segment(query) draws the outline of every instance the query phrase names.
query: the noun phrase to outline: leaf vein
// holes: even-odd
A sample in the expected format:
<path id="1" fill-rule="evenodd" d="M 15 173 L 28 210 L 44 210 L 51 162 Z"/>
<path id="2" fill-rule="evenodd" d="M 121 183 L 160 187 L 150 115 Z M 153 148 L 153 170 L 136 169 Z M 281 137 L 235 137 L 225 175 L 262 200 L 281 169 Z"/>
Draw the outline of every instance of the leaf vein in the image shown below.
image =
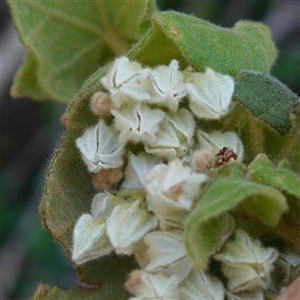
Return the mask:
<path id="1" fill-rule="evenodd" d="M 86 30 L 96 35 L 101 36 L 102 32 L 102 28 L 100 26 L 98 27 L 90 24 L 84 21 L 72 16 L 70 16 L 67 14 L 52 8 L 47 7 L 43 5 L 39 4 L 35 2 L 27 2 L 27 4 L 31 6 L 40 12 L 48 14 L 57 19 L 70 23 L 75 26 Z"/>

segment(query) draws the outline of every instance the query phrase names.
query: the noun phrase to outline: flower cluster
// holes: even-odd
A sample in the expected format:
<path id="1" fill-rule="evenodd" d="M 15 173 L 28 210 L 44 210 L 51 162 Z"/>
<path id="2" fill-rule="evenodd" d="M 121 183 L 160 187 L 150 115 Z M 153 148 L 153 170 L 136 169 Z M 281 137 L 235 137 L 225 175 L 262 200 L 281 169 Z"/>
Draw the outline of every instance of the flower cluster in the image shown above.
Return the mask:
<path id="1" fill-rule="evenodd" d="M 72 258 L 77 265 L 108 254 L 113 251 L 121 255 L 134 255 L 141 269 L 131 273 L 126 284 L 127 290 L 136 296 L 130 299 L 224 299 L 225 294 L 233 299 L 244 299 L 236 293 L 244 292 L 248 298 L 261 295 L 260 289 L 267 286 L 272 263 L 277 256 L 277 252 L 272 249 L 264 250 L 259 243 L 252 241 L 244 232 L 238 232 L 234 242 L 229 242 L 225 239 L 233 232 L 228 233 L 218 247 L 219 251 L 213 258 L 222 262 L 224 275 L 228 277 L 227 290 L 221 281 L 204 270 L 197 270 L 186 251 L 183 238 L 184 223 L 191 211 L 203 187 L 215 170 L 235 160 L 243 161 L 243 146 L 235 132 L 205 132 L 199 125 L 198 119 L 220 119 L 230 111 L 234 82 L 230 76 L 220 74 L 208 68 L 205 73 L 186 71 L 180 71 L 178 61 L 172 60 L 168 66 L 159 66 L 153 69 L 142 67 L 139 63 L 131 61 L 126 57 L 120 57 L 114 61 L 106 76 L 100 79 L 105 91 L 98 91 L 91 99 L 91 110 L 99 116 L 99 122 L 87 130 L 75 141 L 89 172 L 93 174 L 94 185 L 100 191 L 92 201 L 90 214 L 83 214 L 77 222 L 74 229 Z M 235 251 L 246 252 L 245 242 L 251 254 L 248 261 L 241 259 L 230 261 L 231 253 Z M 242 282 L 237 274 L 244 271 L 250 274 Z M 131 195 L 124 200 L 121 193 L 126 191 Z M 233 265 L 237 273 L 228 271 Z"/>

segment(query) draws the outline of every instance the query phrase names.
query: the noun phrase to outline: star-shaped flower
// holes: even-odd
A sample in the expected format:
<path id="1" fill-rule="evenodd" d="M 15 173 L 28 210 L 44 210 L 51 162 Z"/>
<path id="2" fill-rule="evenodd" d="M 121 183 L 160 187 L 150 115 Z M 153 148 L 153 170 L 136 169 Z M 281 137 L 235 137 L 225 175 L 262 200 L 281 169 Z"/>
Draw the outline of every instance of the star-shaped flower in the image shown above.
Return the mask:
<path id="1" fill-rule="evenodd" d="M 193 136 L 195 124 L 192 114 L 188 110 L 184 109 L 179 109 L 176 113 L 170 112 L 167 113 L 164 120 L 159 124 L 160 128 L 157 132 L 155 136 L 155 140 L 152 142 L 147 142 L 145 145 L 145 150 L 149 153 L 161 157 L 166 158 L 170 160 L 175 158 L 184 156 L 188 151 L 193 142 Z"/>
<path id="2" fill-rule="evenodd" d="M 221 261 L 224 275 L 228 278 L 228 290 L 234 293 L 250 290 L 258 288 L 266 289 L 270 282 L 270 273 L 273 268 L 273 262 L 277 259 L 278 253 L 274 248 L 264 248 L 258 240 L 252 240 L 247 234 L 247 233 L 241 230 L 237 230 L 235 240 L 227 243 L 223 252 L 214 256 L 215 259 Z"/>
<path id="3" fill-rule="evenodd" d="M 216 72 L 209 68 L 207 68 L 205 73 L 195 73 L 187 74 L 187 79 L 186 88 L 188 93 L 188 97 L 190 102 L 190 107 L 193 112 L 200 118 L 209 119 L 219 119 L 223 116 L 227 114 L 229 110 L 234 89 L 234 83 L 233 79 L 229 76 L 220 74 Z"/>
<path id="4" fill-rule="evenodd" d="M 146 234 L 157 226 L 157 221 L 156 217 L 150 214 L 144 204 L 137 200 L 132 203 L 125 203 L 115 206 L 110 216 L 107 221 L 107 233 L 113 246 L 114 246 L 116 253 L 121 253 L 129 255 L 133 253 L 139 241 L 141 241 Z"/>
<path id="5" fill-rule="evenodd" d="M 138 105 L 132 104 L 134 105 L 127 105 L 120 109 L 115 109 L 111 111 L 115 118 L 115 128 L 120 131 L 120 141 L 125 144 L 127 141 L 140 142 L 154 142 L 156 133 L 159 129 L 159 124 L 164 118 L 165 114 L 160 110 L 156 109 L 152 109 L 148 106 L 144 104 Z"/>
<path id="6" fill-rule="evenodd" d="M 140 250 L 144 253 L 138 256 L 139 257 L 138 262 L 143 267 L 145 271 L 152 273 L 159 273 L 167 276 L 176 275 L 179 279 L 181 281 L 187 276 L 192 268 L 193 263 L 187 255 L 183 239 L 183 231 L 176 232 L 156 231 L 147 234 L 144 238 L 144 242 L 146 247 Z"/>
<path id="7" fill-rule="evenodd" d="M 113 169 L 118 167 L 123 164 L 122 156 L 124 148 L 122 144 L 119 141 L 118 137 L 119 137 L 118 133 L 111 128 L 107 126 L 102 119 L 97 125 L 90 128 L 86 130 L 84 134 L 76 140 L 76 144 L 79 149 L 81 153 L 82 158 L 90 172 L 95 173 L 102 169 Z"/>
<path id="8" fill-rule="evenodd" d="M 205 182 L 208 176 L 198 173 L 194 173 L 190 167 L 184 167 L 179 159 L 175 159 L 167 165 L 163 164 L 160 164 L 154 167 L 146 176 L 146 181 L 145 186 L 147 193 L 148 208 L 155 213 L 160 223 L 160 227 L 164 230 L 167 228 L 173 227 L 182 228 L 183 224 L 187 215 L 193 204 L 193 201 L 199 190 L 201 183 Z"/>
<path id="9" fill-rule="evenodd" d="M 118 109 L 122 104 L 128 100 L 128 98 L 139 102 L 150 99 L 150 92 L 149 94 L 150 83 L 148 75 L 150 70 L 146 68 L 142 68 L 140 64 L 134 61 L 130 61 L 127 57 L 123 56 L 116 59 L 109 70 L 106 76 L 100 80 L 103 85 L 109 92 L 113 102 L 113 106 Z"/>
<path id="10" fill-rule="evenodd" d="M 186 96 L 186 87 L 184 81 L 184 75 L 179 70 L 178 61 L 172 60 L 169 66 L 160 66 L 150 71 L 150 76 L 152 83 L 152 96 L 150 100 L 147 100 L 147 102 L 155 103 L 159 105 L 164 106 L 168 108 L 172 111 L 177 111 L 180 100 Z"/>

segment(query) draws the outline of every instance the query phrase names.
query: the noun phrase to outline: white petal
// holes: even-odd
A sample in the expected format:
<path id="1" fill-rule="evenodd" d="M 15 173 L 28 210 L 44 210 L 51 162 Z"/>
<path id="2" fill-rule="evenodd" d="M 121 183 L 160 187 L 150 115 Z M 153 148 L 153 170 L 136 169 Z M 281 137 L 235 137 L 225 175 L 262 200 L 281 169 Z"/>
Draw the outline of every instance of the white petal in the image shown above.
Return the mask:
<path id="1" fill-rule="evenodd" d="M 145 182 L 145 175 L 159 163 L 160 163 L 159 159 L 151 155 L 149 155 L 145 153 L 139 153 L 137 156 L 132 154 L 129 155 L 128 165 L 127 166 L 125 170 L 125 179 L 122 184 L 120 188 L 129 189 L 143 189 Z"/>
<path id="2" fill-rule="evenodd" d="M 150 95 L 148 91 L 149 87 L 149 81 L 148 77 L 149 69 L 143 69 L 139 63 L 133 61 L 129 61 L 129 58 L 123 56 L 116 59 L 106 76 L 100 80 L 104 87 L 109 90 L 113 103 L 114 107 L 119 108 L 122 104 L 128 97 L 133 99 L 139 101 L 150 99 Z"/>
<path id="3" fill-rule="evenodd" d="M 177 154 L 176 149 L 179 149 L 180 145 L 180 142 L 173 127 L 172 126 L 165 118 L 160 124 L 160 128 L 157 133 L 155 137 L 155 140 L 150 143 L 146 143 L 145 145 L 145 149 L 148 153 L 161 157 L 166 158 L 170 160 L 176 158 Z"/>
<path id="4" fill-rule="evenodd" d="M 106 255 L 111 252 L 113 248 L 106 234 L 106 225 L 101 220 L 93 218 L 91 215 L 83 214 L 78 220 L 75 226 L 73 234 L 73 248 L 72 257 L 73 261 L 77 264 L 81 264 L 87 261 L 95 259 L 102 256 Z"/>
<path id="5" fill-rule="evenodd" d="M 142 271 L 133 271 L 129 276 L 129 278 L 125 284 L 128 291 L 138 297 L 133 298 L 129 299 L 136 299 L 145 300 L 149 299 L 174 300 L 179 300 L 178 279 L 176 276 L 166 277 L 161 274 L 150 274 L 146 272 Z"/>
<path id="6" fill-rule="evenodd" d="M 184 81 L 184 77 L 182 73 L 178 70 L 178 61 L 172 60 L 169 66 L 160 66 L 150 71 L 150 77 L 152 81 L 153 89 L 153 94 L 151 98 L 148 102 L 155 103 L 164 106 L 168 107 L 170 110 L 175 111 L 178 109 L 179 102 L 182 98 L 186 96 L 186 89 Z"/>
<path id="7" fill-rule="evenodd" d="M 82 156 L 82 158 L 87 166 L 89 171 L 95 173 L 102 169 L 117 168 L 123 164 L 122 156 L 123 152 L 123 147 L 118 140 L 118 134 L 106 125 L 102 119 L 97 125 L 86 130 L 84 134 L 76 140 L 76 144 L 80 151 Z"/>
<path id="8" fill-rule="evenodd" d="M 184 280 L 180 286 L 180 295 L 182 300 L 223 300 L 225 295 L 224 287 L 221 281 L 215 277 L 211 276 L 205 272 L 200 270 L 194 269 L 190 272 L 188 277 Z"/>
<path id="9" fill-rule="evenodd" d="M 146 105 L 128 105 L 118 110 L 112 110 L 112 113 L 115 117 L 115 126 L 120 132 L 120 139 L 123 144 L 128 141 L 139 142 L 153 142 L 155 139 L 155 135 L 159 128 L 159 123 L 164 119 L 164 113 L 161 111 L 156 109 L 152 109 Z"/>
<path id="10" fill-rule="evenodd" d="M 205 73 L 195 73 L 188 75 L 187 81 L 186 88 L 188 92 L 188 96 L 190 101 L 190 107 L 193 112 L 200 118 L 213 119 L 218 119 L 228 113 L 234 89 L 234 83 L 233 79 L 229 76 L 220 74 L 208 68 Z"/>
<path id="11" fill-rule="evenodd" d="M 150 142 L 146 143 L 145 148 L 146 151 L 154 155 L 166 158 L 170 160 L 175 158 L 184 156 L 188 151 L 193 142 L 193 136 L 195 124 L 192 116 L 190 112 L 185 109 L 180 109 L 177 113 L 170 112 L 166 114 L 166 118 L 161 122 L 160 126 L 160 130 L 156 134 L 154 142 Z"/>
<path id="12" fill-rule="evenodd" d="M 277 259 L 278 253 L 274 248 L 263 248 L 259 240 L 252 240 L 243 230 L 237 230 L 235 240 L 227 243 L 223 252 L 214 256 L 215 259 L 221 261 L 224 274 L 228 279 L 228 289 L 234 293 L 246 290 L 249 290 L 257 288 L 261 288 L 266 289 L 270 282 L 270 273 L 273 269 L 273 262 Z"/>
<path id="13" fill-rule="evenodd" d="M 184 136 L 187 141 L 187 144 L 190 145 L 192 140 L 193 135 L 195 126 L 195 123 L 192 115 L 188 110 L 184 109 L 180 109 L 177 113 L 169 112 L 167 115 L 168 122 L 169 121 L 180 134 Z"/>
<path id="14" fill-rule="evenodd" d="M 169 232 L 160 232 L 153 232 L 146 235 L 144 239 L 144 242 L 148 247 L 147 251 L 149 262 L 145 268 L 146 271 L 153 273 L 159 273 L 163 274 L 167 276 L 176 275 L 179 279 L 181 281 L 188 275 L 193 265 L 192 261 L 188 257 L 186 252 L 182 236 L 182 231 L 181 235 Z"/>
<path id="15" fill-rule="evenodd" d="M 121 205 L 117 205 L 113 210 L 110 217 L 107 221 L 107 233 L 117 253 L 132 254 L 134 250 L 136 245 L 146 234 L 148 232 L 153 229 L 157 226 L 157 219 L 149 213 L 145 206 L 144 208 L 138 200 L 132 203 L 125 203 Z"/>
<path id="16" fill-rule="evenodd" d="M 164 220 L 170 224 L 178 224 L 177 228 L 181 228 L 188 212 L 192 208 L 193 201 L 199 190 L 201 185 L 207 178 L 207 176 L 199 173 L 194 173 L 191 168 L 183 166 L 179 159 L 175 159 L 167 165 L 158 165 L 147 174 L 145 186 L 147 193 L 148 208 L 155 213 L 159 220 Z"/>
<path id="17" fill-rule="evenodd" d="M 101 220 L 109 215 L 112 209 L 109 197 L 107 194 L 103 193 L 99 193 L 95 195 L 92 201 L 91 208 L 91 213 L 92 217 Z"/>

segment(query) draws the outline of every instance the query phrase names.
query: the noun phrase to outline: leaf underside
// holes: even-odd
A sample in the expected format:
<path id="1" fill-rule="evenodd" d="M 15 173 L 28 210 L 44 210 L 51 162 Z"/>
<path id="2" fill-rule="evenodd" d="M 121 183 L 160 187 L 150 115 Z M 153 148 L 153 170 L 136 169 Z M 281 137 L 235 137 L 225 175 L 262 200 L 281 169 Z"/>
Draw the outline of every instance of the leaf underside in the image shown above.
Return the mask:
<path id="1" fill-rule="evenodd" d="M 140 39 L 143 32 L 150 26 L 150 17 L 155 9 L 155 2 L 151 0 L 146 0 L 135 2 L 127 0 L 115 2 L 107 1 L 88 1 L 83 6 L 81 2 L 64 0 L 58 1 L 53 0 L 47 1 L 18 1 L 10 0 L 9 2 L 13 18 L 21 40 L 30 53 L 25 58 L 24 63 L 14 81 L 12 92 L 13 96 L 27 96 L 37 99 L 51 99 L 63 102 L 70 102 L 88 76 L 97 69 L 100 65 L 112 60 L 115 55 L 120 55 L 126 52 L 132 44 Z M 32 64 L 33 57 L 35 66 L 27 67 Z M 130 18 L 126 19 L 129 13 Z M 30 90 L 27 85 L 31 86 Z"/>

